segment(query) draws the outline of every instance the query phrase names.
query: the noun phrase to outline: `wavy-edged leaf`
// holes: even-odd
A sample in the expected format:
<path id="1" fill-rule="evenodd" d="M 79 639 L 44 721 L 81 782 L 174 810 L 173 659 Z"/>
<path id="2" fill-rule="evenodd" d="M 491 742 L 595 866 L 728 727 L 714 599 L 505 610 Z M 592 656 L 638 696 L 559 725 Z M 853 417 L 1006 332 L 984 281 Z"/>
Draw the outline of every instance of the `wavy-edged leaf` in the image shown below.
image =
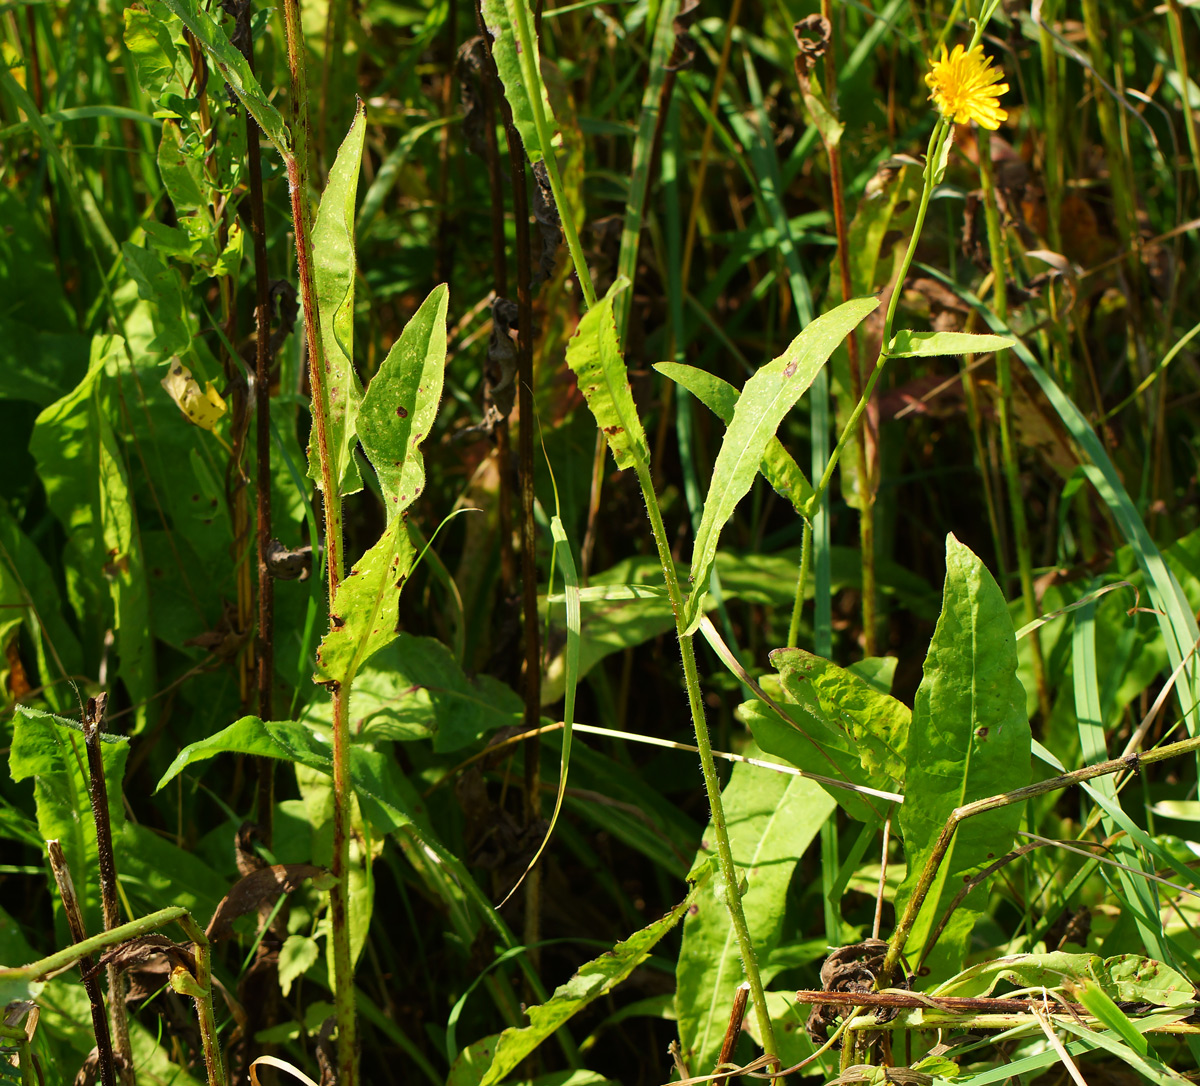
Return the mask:
<path id="1" fill-rule="evenodd" d="M 287 157 L 291 152 L 291 143 L 287 127 L 282 116 L 270 102 L 242 54 L 233 45 L 225 32 L 208 11 L 202 9 L 199 0 L 161 0 L 180 19 L 197 40 L 221 75 L 281 154 Z"/>
<path id="2" fill-rule="evenodd" d="M 839 343 L 880 303 L 877 297 L 850 300 L 809 323 L 780 357 L 760 368 L 747 382 L 738 400 L 718 455 L 692 554 L 692 588 L 685 607 L 686 632 L 694 632 L 699 622 L 721 531 L 753 483 L 766 448 L 787 413 L 804 393 Z"/>
<path id="3" fill-rule="evenodd" d="M 312 228 L 313 274 L 320 319 L 320 329 L 329 399 L 327 422 L 329 449 L 339 493 L 343 496 L 361 491 L 362 482 L 354 455 L 357 416 L 364 396 L 353 362 L 354 305 L 356 272 L 354 235 L 356 197 L 366 130 L 365 110 L 361 99 L 357 104 L 355 118 L 337 154 Z M 322 476 L 315 426 L 309 435 L 309 476 L 322 488 Z"/>
<path id="4" fill-rule="evenodd" d="M 906 705 L 887 694 L 880 692 L 863 679 L 823 658 L 798 648 L 774 650 L 770 655 L 770 662 L 779 672 L 785 690 L 794 700 L 801 685 L 810 684 L 829 723 L 847 734 L 859 757 L 862 767 L 877 782 L 887 780 L 890 784 L 877 783 L 873 786 L 902 791 L 905 777 L 905 753 L 912 713 Z"/>
<path id="5" fill-rule="evenodd" d="M 943 607 L 924 664 L 924 677 L 916 695 L 907 748 L 906 794 L 920 797 L 920 802 L 903 804 L 899 815 L 909 870 L 897 896 L 897 916 L 903 910 L 951 812 L 960 805 L 1027 785 L 1031 774 L 1031 737 L 1024 690 L 1016 674 L 1017 663 L 1015 635 L 1005 599 L 990 573 L 973 553 L 952 535 L 947 537 Z M 922 959 L 931 932 L 966 879 L 1009 850 L 1022 815 L 1020 805 L 1010 805 L 962 821 L 940 866 L 910 934 L 908 950 L 914 962 Z M 979 886 L 957 908 L 927 963 L 936 979 L 958 971 L 961 965 L 971 930 L 987 892 Z"/>
<path id="6" fill-rule="evenodd" d="M 681 363 L 664 362 L 654 365 L 655 369 L 686 389 L 722 420 L 727 425 L 731 422 L 739 395 L 736 388 L 719 377 L 704 370 Z M 776 436 L 772 436 L 766 447 L 759 469 L 770 485 L 802 515 L 806 513 L 808 505 L 814 495 L 813 488 L 804 473 Z"/>
<path id="7" fill-rule="evenodd" d="M 796 864 L 834 808 L 834 803 L 814 782 L 741 764 L 736 765 L 722 796 L 735 866 L 748 883 L 742 903 L 760 960 L 765 961 L 780 939 L 788 890 Z M 685 922 L 676 975 L 676 1011 L 684 1057 L 697 1074 L 707 1074 L 715 1063 L 727 1025 L 736 987 L 744 975 L 727 905 L 718 899 L 711 884 L 700 887 Z M 715 854 L 714 829 L 708 825 L 698 857 L 706 860 Z"/>
<path id="8" fill-rule="evenodd" d="M 618 468 L 622 470 L 637 463 L 649 464 L 649 453 L 645 434 L 634 403 L 625 365 L 618 342 L 613 307 L 615 298 L 631 286 L 628 278 L 618 277 L 604 297 L 583 316 L 567 347 L 566 363 L 577 376 L 579 387 L 599 427 L 604 433 Z"/>
<path id="9" fill-rule="evenodd" d="M 901 330 L 894 335 L 887 353 L 890 358 L 956 356 L 992 352 L 1013 347 L 1016 341 L 1008 337 L 994 335 L 943 331 L 919 331 Z"/>
<path id="10" fill-rule="evenodd" d="M 491 1064 L 480 1080 L 480 1086 L 492 1086 L 501 1081 L 547 1038 L 581 1009 L 610 991 L 647 958 L 654 947 L 685 914 L 694 895 L 694 891 L 685 900 L 658 919 L 595 959 L 585 964 L 543 1004 L 528 1008 L 529 1027 L 504 1029 L 497 1042 Z"/>
<path id="11" fill-rule="evenodd" d="M 378 475 L 387 513 L 387 525 L 380 538 L 354 566 L 338 587 L 332 606 L 331 627 L 318 648 L 318 682 L 350 682 L 367 659 L 396 636 L 398 595 L 417 557 L 403 514 L 424 487 L 424 467 L 419 447 L 433 423 L 442 388 L 446 348 L 447 287 L 443 284 L 433 290 L 393 345 L 362 400 L 358 420 L 359 438 Z"/>

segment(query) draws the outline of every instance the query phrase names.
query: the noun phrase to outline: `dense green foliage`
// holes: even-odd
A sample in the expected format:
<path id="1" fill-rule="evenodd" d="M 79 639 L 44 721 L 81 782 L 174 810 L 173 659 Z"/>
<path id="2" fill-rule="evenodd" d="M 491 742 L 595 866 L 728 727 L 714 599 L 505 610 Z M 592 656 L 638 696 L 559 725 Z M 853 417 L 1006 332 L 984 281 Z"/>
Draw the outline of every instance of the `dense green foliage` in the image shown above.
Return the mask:
<path id="1" fill-rule="evenodd" d="M 721 1056 L 758 1074 L 774 1060 L 823 1082 L 880 1081 L 886 1064 L 970 1086 L 1041 1074 L 1134 1074 L 1164 1084 L 1200 1067 L 1191 1007 L 1200 977 L 1196 860 L 1200 573 L 1195 359 L 1200 90 L 1187 68 L 1200 43 L 1200 9 L 1184 2 L 812 0 L 378 0 L 18 2 L 4 4 L 0 46 L 0 662 L 7 771 L 0 775 L 0 1081 L 163 1083 L 246 1083 L 264 1054 L 326 1082 L 649 1086 L 712 1073 Z M 997 132 L 940 117 L 924 79 L 942 48 L 975 41 L 1008 84 Z M 827 1006 L 808 1032 L 805 993 L 846 984 L 920 992 L 891 1017 Z M 743 977 L 751 993 L 742 1036 L 722 1046 Z"/>

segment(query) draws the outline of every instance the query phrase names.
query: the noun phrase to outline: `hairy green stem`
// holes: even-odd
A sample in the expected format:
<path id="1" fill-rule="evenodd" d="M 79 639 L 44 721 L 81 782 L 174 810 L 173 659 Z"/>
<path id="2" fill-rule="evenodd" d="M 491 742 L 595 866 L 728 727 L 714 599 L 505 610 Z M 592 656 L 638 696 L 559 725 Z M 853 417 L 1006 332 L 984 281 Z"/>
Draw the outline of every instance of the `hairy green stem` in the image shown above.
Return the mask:
<path id="1" fill-rule="evenodd" d="M 812 541 L 813 531 L 811 519 L 805 518 L 803 524 L 801 558 L 794 601 L 788 634 L 787 647 L 794 648 L 798 646 L 799 633 L 807 583 L 811 570 Z"/>
<path id="2" fill-rule="evenodd" d="M 293 102 L 292 135 L 295 151 L 286 161 L 289 184 L 312 394 L 312 411 L 320 468 L 325 524 L 330 622 L 336 619 L 334 604 L 343 573 L 342 527 L 340 483 L 334 468 L 329 438 L 330 396 L 321 338 L 317 297 L 313 275 L 311 239 L 311 211 L 308 200 L 308 119 L 305 51 L 298 0 L 285 0 L 284 7 Z M 349 883 L 349 810 L 352 794 L 349 767 L 349 709 L 350 683 L 331 684 L 333 739 L 333 816 L 332 873 L 336 881 L 330 891 L 330 902 L 336 1015 L 338 1031 L 337 1054 L 339 1086 L 357 1086 L 356 1013 L 348 915 Z"/>
<path id="3" fill-rule="evenodd" d="M 684 601 L 648 465 L 638 459 L 634 465 L 646 505 L 675 620 L 689 704 L 717 846 L 719 870 L 725 885 L 725 898 L 747 979 L 765 1055 L 777 1058 L 778 1048 L 767 1006 L 756 954 L 742 904 L 738 877 L 733 858 L 711 743 L 702 701 L 692 635 L 684 634 Z"/>

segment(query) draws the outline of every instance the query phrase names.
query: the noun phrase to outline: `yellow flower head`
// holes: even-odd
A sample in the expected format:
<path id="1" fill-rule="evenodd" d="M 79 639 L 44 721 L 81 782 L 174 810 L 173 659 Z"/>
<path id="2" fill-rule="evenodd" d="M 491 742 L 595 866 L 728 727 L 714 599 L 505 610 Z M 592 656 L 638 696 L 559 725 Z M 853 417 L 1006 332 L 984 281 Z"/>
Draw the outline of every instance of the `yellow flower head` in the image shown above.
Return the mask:
<path id="1" fill-rule="evenodd" d="M 924 77 L 932 92 L 930 97 L 943 116 L 959 124 L 974 120 L 985 129 L 996 130 L 1007 117 L 1006 111 L 998 105 L 998 97 L 1009 90 L 1009 84 L 998 82 L 1004 76 L 991 68 L 990 58 L 986 57 L 981 46 L 977 45 L 969 51 L 965 51 L 962 45 L 957 45 L 948 56 L 943 44 L 940 60 L 931 61 L 931 71 Z"/>

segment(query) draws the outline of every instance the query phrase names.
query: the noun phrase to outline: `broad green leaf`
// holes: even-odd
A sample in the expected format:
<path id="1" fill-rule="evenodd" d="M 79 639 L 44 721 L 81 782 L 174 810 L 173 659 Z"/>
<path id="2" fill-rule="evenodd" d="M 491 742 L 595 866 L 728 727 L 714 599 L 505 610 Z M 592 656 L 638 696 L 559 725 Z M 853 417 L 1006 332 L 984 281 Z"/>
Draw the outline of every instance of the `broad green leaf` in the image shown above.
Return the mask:
<path id="1" fill-rule="evenodd" d="M 735 865 L 748 884 L 742 903 L 760 962 L 766 960 L 780 938 L 790 882 L 797 863 L 836 806 L 814 782 L 738 763 L 722 796 Z M 727 905 L 716 897 L 712 880 L 698 888 L 684 923 L 682 943 L 676 971 L 676 1012 L 684 1058 L 696 1074 L 709 1074 L 716 1061 L 729 1018 L 735 990 L 745 977 Z M 709 824 L 698 854 L 698 862 L 716 856 L 714 829 Z"/>
<path id="2" fill-rule="evenodd" d="M 579 387 L 599 427 L 604 433 L 618 468 L 623 470 L 638 463 L 649 464 L 649 452 L 645 435 L 632 395 L 625 363 L 619 346 L 613 308 L 614 300 L 631 285 L 628 279 L 619 276 L 604 297 L 582 317 L 575 333 L 567 344 L 566 363 L 576 375 Z"/>
<path id="3" fill-rule="evenodd" d="M 528 0 L 483 0 L 481 9 L 485 25 L 492 38 L 492 52 L 499 77 L 512 112 L 513 122 L 521 138 L 530 161 L 536 163 L 552 152 L 553 148 L 543 148 L 537 131 L 531 95 L 538 94 L 556 146 L 560 141 L 546 88 L 541 76 L 540 54 L 536 34 L 532 31 L 534 21 Z M 518 19 L 526 20 L 532 45 L 532 57 L 524 55 L 517 31 Z"/>
<path id="4" fill-rule="evenodd" d="M 359 438 L 378 475 L 388 523 L 382 535 L 338 587 L 331 616 L 332 626 L 318 649 L 318 682 L 351 682 L 365 661 L 395 637 L 399 594 L 417 554 L 405 524 L 405 512 L 425 486 L 423 461 L 419 448 L 431 428 L 441 394 L 446 345 L 447 288 L 443 284 L 433 290 L 392 347 L 363 398 L 358 420 Z"/>
<path id="5" fill-rule="evenodd" d="M 909 866 L 896 903 L 897 915 L 901 914 L 951 812 L 961 805 L 1029 784 L 1031 769 L 1031 735 L 1025 705 L 1025 693 L 1016 675 L 1016 646 L 1014 630 L 1003 595 L 991 575 L 975 555 L 950 534 L 946 548 L 947 569 L 942 609 L 924 665 L 924 676 L 916 696 L 907 748 L 906 793 L 921 800 L 902 805 L 899 819 Z M 1010 849 L 1022 809 L 1015 804 L 975 816 L 961 823 L 939 868 L 910 935 L 906 953 L 915 964 L 923 958 L 937 980 L 959 970 L 971 930 L 986 898 L 986 888 L 978 887 L 959 905 L 930 958 L 926 941 L 964 882 Z"/>
<path id="6" fill-rule="evenodd" d="M 775 700 L 792 722 L 784 721 L 770 706 L 758 699 L 742 704 L 736 714 L 749 728 L 759 746 L 772 755 L 807 772 L 865 787 L 881 788 L 890 791 L 891 780 L 874 780 L 863 767 L 855 741 L 847 730 L 830 723 L 813 690 L 802 687 Z M 881 822 L 886 815 L 887 802 L 880 798 L 830 786 L 826 791 L 854 820 L 861 822 Z"/>
<path id="7" fill-rule="evenodd" d="M 797 1003 L 795 991 L 769 991 L 765 993 L 768 1010 L 772 1023 L 779 1055 L 786 1067 L 794 1066 L 812 1055 L 816 1048 L 806 1031 L 805 1026 L 809 1009 Z M 761 1048 L 762 1044 L 757 1017 L 750 1006 L 743 1023 L 743 1029 Z M 836 1065 L 838 1055 L 834 1052 L 831 1059 L 828 1054 L 816 1065 L 824 1077 L 829 1078 L 833 1072 L 827 1070 Z"/>
<path id="8" fill-rule="evenodd" d="M 151 250 L 126 242 L 122 247 L 125 269 L 137 285 L 139 296 L 150 304 L 154 319 L 155 337 L 149 346 L 153 350 L 167 356 L 187 354 L 192 342 L 193 321 L 184 294 L 184 286 L 179 271 L 163 261 Z"/>
<path id="9" fill-rule="evenodd" d="M 283 995 L 287 997 L 295 980 L 304 975 L 320 959 L 320 948 L 315 940 L 304 934 L 293 934 L 288 936 L 279 950 L 278 967 L 279 984 Z"/>
<path id="10" fill-rule="evenodd" d="M 434 421 L 441 396 L 447 344 L 446 324 L 449 296 L 446 284 L 436 286 L 407 324 L 371 382 L 361 403 L 358 427 L 363 447 L 377 474 L 384 499 L 388 523 L 393 522 L 420 494 L 425 482 L 423 460 L 418 446 L 427 438 Z"/>
<path id="11" fill-rule="evenodd" d="M 0 606 L 8 608 L 23 621 L 36 650 L 38 670 L 44 689 L 42 694 L 53 708 L 61 710 L 75 705 L 73 693 L 65 691 L 54 681 L 81 673 L 83 668 L 81 648 L 77 636 L 66 620 L 63 604 L 54 575 L 38 547 L 23 533 L 5 503 L 0 500 Z"/>
<path id="12" fill-rule="evenodd" d="M 177 70 L 177 47 L 168 25 L 154 12 L 141 7 L 128 6 L 124 10 L 124 43 L 134 58 L 138 82 L 155 100 L 169 88 L 183 98 L 185 88 Z M 160 10 L 162 5 L 153 5 Z"/>
<path id="13" fill-rule="evenodd" d="M 891 358 L 918 357 L 954 356 L 991 352 L 1012 347 L 1016 341 L 1008 337 L 993 335 L 942 331 L 928 332 L 901 330 L 894 335 L 887 353 Z"/>
<path id="14" fill-rule="evenodd" d="M 694 895 L 689 897 L 658 919 L 592 961 L 585 964 L 564 984 L 558 987 L 546 1003 L 528 1008 L 529 1027 L 505 1029 L 497 1041 L 492 1062 L 480 1080 L 480 1086 L 493 1086 L 507 1076 L 546 1039 L 585 1006 L 611 991 L 648 958 L 653 948 L 675 925 L 687 910 Z"/>
<path id="15" fill-rule="evenodd" d="M 1048 952 L 1043 954 L 1014 955 L 980 962 L 944 982 L 930 993 L 935 996 L 980 997 L 991 995 L 1002 980 L 1022 988 L 1038 988 L 1059 989 L 1092 981 L 1111 999 L 1117 1002 L 1135 1002 L 1167 1007 L 1184 1007 L 1195 998 L 1195 987 L 1181 974 L 1163 963 L 1137 955 L 1126 954 L 1105 958 L 1089 953 Z"/>
<path id="16" fill-rule="evenodd" d="M 0 317 L 0 395 L 7 399 L 28 400 L 43 408 L 68 393 L 86 373 L 90 346 L 90 338 L 73 332 L 56 330 L 61 326 L 56 316 L 50 330 L 43 330 L 24 322 Z M 0 246 L 0 264 L 4 259 L 3 250 Z M 0 290 L 5 289 L 1 274 Z M 3 205 L 0 201 L 0 218 L 3 214 Z"/>
<path id="17" fill-rule="evenodd" d="M 59 838 L 72 874 L 88 932 L 103 931 L 98 884 L 96 879 L 97 861 L 95 826 L 90 807 L 86 748 L 81 729 L 59 723 L 56 717 L 19 705 L 14 719 L 12 744 L 9 753 L 9 771 L 14 782 L 33 778 L 39 832 L 44 840 Z M 116 838 L 125 822 L 121 788 L 128 751 L 128 742 L 101 743 L 101 751 L 107 787 L 110 825 Z"/>
<path id="18" fill-rule="evenodd" d="M 681 363 L 664 362 L 654 365 L 655 369 L 688 390 L 727 425 L 731 422 L 739 394 L 736 388 L 715 375 L 703 370 Z M 797 512 L 804 515 L 814 492 L 807 478 L 776 436 L 772 436 L 766 447 L 759 470 L 775 490 L 793 505 Z"/>
<path id="19" fill-rule="evenodd" d="M 180 751 L 156 786 L 159 791 L 185 768 L 224 753 L 232 753 L 267 757 L 308 767 L 332 776 L 332 747 L 330 738 L 294 721 L 262 721 L 259 717 L 245 716 L 215 735 L 192 744 Z M 371 819 L 384 833 L 414 822 L 414 813 L 423 808 L 423 803 L 389 755 L 355 746 L 351 750 L 351 781 L 360 800 Z"/>
<path id="20" fill-rule="evenodd" d="M 402 518 L 396 518 L 386 527 L 380 538 L 354 566 L 338 587 L 331 615 L 331 629 L 324 635 L 317 652 L 318 670 L 314 681 L 346 683 L 351 682 L 364 662 L 396 637 L 399 594 L 417 556 Z"/>
<path id="21" fill-rule="evenodd" d="M 121 450 L 110 419 L 119 416 L 106 371 L 125 360 L 125 342 L 115 335 L 94 338 L 88 373 L 73 391 L 44 410 L 37 418 L 30 444 L 50 506 L 66 530 L 67 589 L 89 639 L 99 646 L 105 630 L 115 621 L 119 673 L 137 707 L 137 728 L 145 724 L 145 705 L 155 691 L 154 660 L 149 622 L 148 589 L 131 488 Z"/>
<path id="22" fill-rule="evenodd" d="M 364 395 L 353 362 L 356 265 L 354 238 L 355 204 L 366 130 L 365 109 L 360 99 L 352 125 L 336 156 L 312 229 L 313 276 L 317 297 L 328 393 L 327 437 L 339 494 L 345 496 L 363 489 L 355 457 L 357 415 Z M 309 435 L 309 477 L 323 488 L 315 425 Z"/>
<path id="23" fill-rule="evenodd" d="M 522 699 L 507 685 L 484 673 L 468 678 L 449 650 L 436 639 L 402 633 L 357 673 L 352 702 L 352 731 L 365 741 L 432 739 L 435 753 L 454 752 L 497 729 L 521 723 Z M 304 719 L 332 725 L 332 711 L 329 699 L 318 699 L 308 710 Z"/>
<path id="24" fill-rule="evenodd" d="M 718 455 L 693 550 L 691 569 L 692 588 L 685 608 L 684 620 L 687 632 L 693 632 L 698 626 L 722 529 L 752 485 L 767 446 L 783 418 L 810 385 L 834 349 L 861 320 L 878 307 L 879 298 L 854 299 L 811 321 L 780 357 L 759 369 L 747 382 L 738 401 Z"/>
<path id="25" fill-rule="evenodd" d="M 227 35 L 208 10 L 202 8 L 198 0 L 163 0 L 164 4 L 178 17 L 197 40 L 207 54 L 220 75 L 231 88 L 282 155 L 290 156 L 291 146 L 288 130 L 282 116 L 271 103 L 259 84 L 246 60 L 230 41 Z"/>
<path id="26" fill-rule="evenodd" d="M 208 206 L 213 195 L 212 182 L 206 174 L 205 159 L 208 150 L 194 132 L 190 141 L 185 136 L 179 124 L 172 120 L 165 120 L 158 152 L 158 165 L 165 187 L 179 217 L 207 214 Z"/>
<path id="27" fill-rule="evenodd" d="M 832 726 L 847 733 L 852 749 L 856 746 L 863 769 L 876 781 L 889 780 L 891 785 L 878 784 L 874 786 L 903 792 L 905 768 L 905 750 L 912 713 L 905 705 L 889 695 L 880 693 L 853 673 L 802 649 L 777 649 L 770 654 L 770 662 L 779 672 L 784 689 L 794 701 L 801 686 L 810 684 L 817 697 L 825 718 Z"/>
<path id="28" fill-rule="evenodd" d="M 180 847 L 171 839 L 154 832 L 147 827 L 127 821 L 119 833 L 113 837 L 122 888 L 138 912 L 151 912 L 165 901 L 186 907 L 202 926 L 213 914 L 226 889 L 226 880 L 196 853 Z"/>

